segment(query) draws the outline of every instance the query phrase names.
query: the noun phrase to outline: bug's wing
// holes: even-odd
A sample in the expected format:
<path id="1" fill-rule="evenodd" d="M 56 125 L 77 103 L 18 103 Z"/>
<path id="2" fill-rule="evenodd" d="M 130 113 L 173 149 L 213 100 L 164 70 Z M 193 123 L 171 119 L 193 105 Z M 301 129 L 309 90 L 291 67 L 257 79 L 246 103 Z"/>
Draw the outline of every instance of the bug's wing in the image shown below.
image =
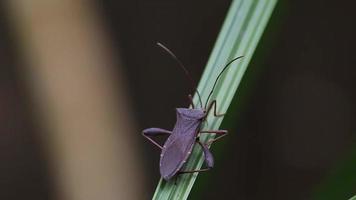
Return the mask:
<path id="1" fill-rule="evenodd" d="M 196 139 L 195 137 L 201 123 L 200 120 L 196 120 L 186 119 L 179 115 L 177 115 L 177 121 L 175 126 L 171 135 L 167 140 L 162 151 L 160 163 L 160 170 L 162 177 L 168 180 L 178 172 L 181 168 L 189 156 Z"/>
<path id="2" fill-rule="evenodd" d="M 161 158 L 160 165 L 160 171 L 163 178 L 168 179 L 176 174 L 178 171 L 182 166 L 189 155 L 190 152 L 195 141 L 194 137 L 193 139 L 189 137 L 178 137 L 176 138 L 172 138 L 171 142 L 167 143 Z"/>

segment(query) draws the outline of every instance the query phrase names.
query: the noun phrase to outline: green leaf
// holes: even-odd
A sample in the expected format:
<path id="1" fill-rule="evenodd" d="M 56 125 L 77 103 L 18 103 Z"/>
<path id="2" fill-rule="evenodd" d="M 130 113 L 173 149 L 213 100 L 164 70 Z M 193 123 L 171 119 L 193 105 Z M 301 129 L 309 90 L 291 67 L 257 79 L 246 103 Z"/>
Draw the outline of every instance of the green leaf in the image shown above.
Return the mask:
<path id="1" fill-rule="evenodd" d="M 245 57 L 234 62 L 222 75 L 217 84 L 211 99 L 217 99 L 217 109 L 218 113 L 225 113 L 229 106 L 252 56 L 275 6 L 277 0 L 234 0 L 231 5 L 226 18 L 212 52 L 202 77 L 199 83 L 198 88 L 201 94 L 204 104 L 213 86 L 215 80 L 222 69 L 230 60 L 242 55 Z M 161 179 L 156 189 L 153 199 L 158 200 L 173 199 L 186 200 L 192 188 L 198 173 L 192 174 L 184 174 L 180 175 L 177 181 L 165 181 Z M 184 169 L 200 169 L 203 163 L 203 158 L 202 151 L 199 147 L 195 147 Z M 221 117 L 217 118 L 210 115 L 203 127 L 204 130 L 218 130 L 223 118 Z M 206 141 L 214 137 L 213 135 L 205 134 L 201 138 L 202 141 Z M 197 106 L 199 101 L 195 94 L 194 102 Z"/>
<path id="2" fill-rule="evenodd" d="M 350 151 L 350 153 L 333 167 L 333 169 L 326 175 L 324 179 L 317 187 L 315 192 L 311 198 L 315 200 L 334 199 L 347 199 L 354 194 L 356 187 L 356 175 L 355 171 L 356 167 L 356 147 L 354 146 Z M 350 199 L 356 200 L 356 195 Z"/>

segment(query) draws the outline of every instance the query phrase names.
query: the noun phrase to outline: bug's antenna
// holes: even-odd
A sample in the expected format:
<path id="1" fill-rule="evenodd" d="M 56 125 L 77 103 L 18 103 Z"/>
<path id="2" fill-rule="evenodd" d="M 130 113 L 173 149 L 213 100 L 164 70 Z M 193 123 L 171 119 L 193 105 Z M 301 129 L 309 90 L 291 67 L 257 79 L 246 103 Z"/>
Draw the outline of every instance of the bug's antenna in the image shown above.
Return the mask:
<path id="1" fill-rule="evenodd" d="M 239 59 L 245 56 L 240 56 L 238 57 L 237 57 L 233 59 L 228 63 L 225 66 L 221 72 L 220 72 L 215 81 L 212 89 L 209 94 L 204 107 L 206 110 L 207 103 L 209 102 L 209 98 L 210 98 L 217 83 L 217 82 L 222 74 L 228 67 L 230 64 Z"/>
<path id="2" fill-rule="evenodd" d="M 194 81 L 190 75 L 188 71 L 184 66 L 183 64 L 177 57 L 174 53 L 162 44 L 158 42 L 156 44 L 163 49 L 173 57 L 184 71 L 186 75 L 189 79 L 191 83 L 193 89 L 196 91 L 199 98 L 200 105 L 203 106 L 200 93 L 199 92 Z"/>

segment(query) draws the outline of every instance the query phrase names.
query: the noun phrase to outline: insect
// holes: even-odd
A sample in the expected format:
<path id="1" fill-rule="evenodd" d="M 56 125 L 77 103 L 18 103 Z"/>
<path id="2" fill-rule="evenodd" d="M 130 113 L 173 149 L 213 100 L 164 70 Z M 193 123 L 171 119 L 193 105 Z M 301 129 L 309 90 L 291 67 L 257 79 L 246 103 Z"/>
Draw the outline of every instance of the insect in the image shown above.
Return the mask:
<path id="1" fill-rule="evenodd" d="M 205 121 L 210 111 L 213 109 L 213 113 L 215 117 L 220 117 L 225 114 L 218 114 L 216 110 L 216 100 L 211 101 L 208 106 L 209 99 L 212 94 L 217 82 L 221 75 L 231 63 L 238 59 L 244 57 L 242 56 L 238 57 L 228 62 L 217 77 L 205 103 L 204 108 L 203 106 L 200 95 L 193 80 L 190 76 L 187 70 L 179 59 L 175 55 L 175 54 L 166 47 L 160 43 L 156 44 L 173 57 L 178 63 L 190 80 L 193 88 L 197 93 L 201 107 L 202 108 L 198 108 L 194 105 L 192 95 L 188 95 L 191 108 L 176 108 L 176 113 L 177 121 L 172 131 L 159 128 L 147 128 L 142 131 L 142 135 L 155 145 L 161 149 L 160 160 L 160 164 L 159 162 L 161 176 L 167 181 L 179 174 L 186 173 L 191 173 L 207 171 L 214 166 L 214 161 L 213 156 L 208 147 L 215 141 L 227 135 L 227 130 L 201 130 L 202 123 Z M 182 170 L 183 165 L 185 164 L 190 155 L 195 144 L 200 145 L 203 151 L 205 161 L 207 168 L 194 170 L 188 170 L 186 171 Z M 200 134 L 216 134 L 216 138 L 210 140 L 206 143 L 202 143 L 199 139 Z M 150 137 L 159 136 L 160 135 L 169 135 L 163 146 L 162 146 Z"/>

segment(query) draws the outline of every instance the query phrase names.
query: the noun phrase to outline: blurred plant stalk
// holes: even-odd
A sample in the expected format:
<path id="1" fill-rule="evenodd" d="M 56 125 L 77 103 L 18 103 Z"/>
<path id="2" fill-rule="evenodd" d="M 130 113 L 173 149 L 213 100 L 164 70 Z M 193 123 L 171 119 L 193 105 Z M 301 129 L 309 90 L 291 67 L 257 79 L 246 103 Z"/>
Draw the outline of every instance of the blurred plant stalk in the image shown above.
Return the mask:
<path id="1" fill-rule="evenodd" d="M 20 46 L 26 65 L 23 69 L 23 77 L 28 80 L 28 86 L 34 98 L 35 109 L 39 114 L 39 123 L 45 131 L 44 139 L 50 158 L 50 164 L 59 198 L 73 200 L 93 200 L 142 199 L 144 179 L 142 175 L 136 145 L 133 135 L 138 134 L 130 115 L 130 106 L 126 97 L 124 76 L 114 77 L 112 72 L 114 64 L 119 61 L 115 59 L 99 17 L 90 1 L 80 0 L 52 0 L 48 1 L 38 0 L 12 0 L 6 2 L 8 8 L 10 21 L 18 37 Z"/>

